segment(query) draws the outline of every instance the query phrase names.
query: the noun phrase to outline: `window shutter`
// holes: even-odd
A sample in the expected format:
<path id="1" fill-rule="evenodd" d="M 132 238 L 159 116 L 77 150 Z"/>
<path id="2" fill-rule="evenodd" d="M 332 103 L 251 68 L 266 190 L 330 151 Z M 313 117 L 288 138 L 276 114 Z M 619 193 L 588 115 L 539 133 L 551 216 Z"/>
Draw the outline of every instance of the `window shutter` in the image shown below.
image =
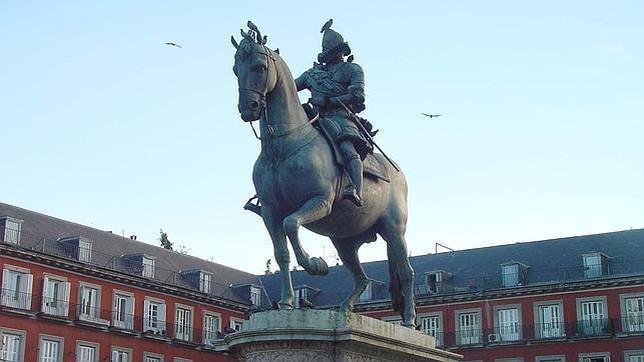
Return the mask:
<path id="1" fill-rule="evenodd" d="M 9 270 L 7 269 L 3 269 L 3 275 L 2 284 L 2 288 L 5 289 L 9 286 L 7 286 L 9 275 Z"/>
<path id="2" fill-rule="evenodd" d="M 62 283 L 64 289 L 62 294 L 63 298 L 63 300 L 61 304 L 62 311 L 62 315 L 66 317 L 66 315 L 67 317 L 69 312 L 70 296 L 71 283 L 69 282 L 66 282 Z"/>
<path id="3" fill-rule="evenodd" d="M 166 329 L 165 320 L 166 322 L 166 305 L 167 304 L 163 303 L 159 305 L 159 321 L 160 327 L 159 325 L 160 330 L 164 331 L 165 330 L 167 334 L 168 332 Z"/>
<path id="4" fill-rule="evenodd" d="M 112 351 L 112 362 L 119 362 L 119 355 L 118 351 Z"/>
<path id="5" fill-rule="evenodd" d="M 149 330 L 150 330 L 149 316 L 150 302 L 150 301 L 146 299 L 144 300 L 143 315 L 143 331 L 145 332 Z"/>
<path id="6" fill-rule="evenodd" d="M 48 306 L 49 298 L 49 278 L 48 276 L 44 276 L 43 281 L 43 286 L 42 290 L 43 290 L 42 294 L 41 307 L 41 311 L 45 313 L 50 313 Z"/>
<path id="7" fill-rule="evenodd" d="M 31 294 L 33 283 L 33 275 L 31 274 L 26 274 L 26 283 L 22 284 L 24 285 L 23 295 L 25 299 L 25 309 L 31 309 Z"/>

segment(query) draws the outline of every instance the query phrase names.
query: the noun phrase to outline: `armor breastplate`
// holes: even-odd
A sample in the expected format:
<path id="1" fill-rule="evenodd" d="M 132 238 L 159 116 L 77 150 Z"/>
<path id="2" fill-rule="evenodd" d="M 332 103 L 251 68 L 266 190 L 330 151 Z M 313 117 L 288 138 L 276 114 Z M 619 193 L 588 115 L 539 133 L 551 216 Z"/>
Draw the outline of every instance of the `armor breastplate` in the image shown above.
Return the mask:
<path id="1" fill-rule="evenodd" d="M 344 75 L 342 71 L 343 65 L 340 65 L 340 69 L 333 69 L 329 70 L 325 69 L 321 66 L 317 66 L 313 68 L 308 76 L 308 82 L 310 86 L 310 90 L 314 96 L 317 93 L 324 96 L 331 97 L 340 96 L 346 94 L 349 83 L 347 82 L 343 82 Z"/>

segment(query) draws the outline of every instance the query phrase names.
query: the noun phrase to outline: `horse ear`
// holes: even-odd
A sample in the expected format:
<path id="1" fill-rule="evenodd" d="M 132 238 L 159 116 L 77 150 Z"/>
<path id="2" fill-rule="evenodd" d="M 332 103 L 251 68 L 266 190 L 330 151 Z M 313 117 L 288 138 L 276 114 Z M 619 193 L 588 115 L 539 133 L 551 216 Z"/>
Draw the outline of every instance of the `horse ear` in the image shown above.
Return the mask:
<path id="1" fill-rule="evenodd" d="M 235 39 L 234 36 L 231 35 L 230 39 L 233 46 L 237 49 L 238 49 L 239 45 Z"/>
<path id="2" fill-rule="evenodd" d="M 273 51 L 275 51 L 275 53 L 280 54 L 279 48 L 277 48 Z"/>

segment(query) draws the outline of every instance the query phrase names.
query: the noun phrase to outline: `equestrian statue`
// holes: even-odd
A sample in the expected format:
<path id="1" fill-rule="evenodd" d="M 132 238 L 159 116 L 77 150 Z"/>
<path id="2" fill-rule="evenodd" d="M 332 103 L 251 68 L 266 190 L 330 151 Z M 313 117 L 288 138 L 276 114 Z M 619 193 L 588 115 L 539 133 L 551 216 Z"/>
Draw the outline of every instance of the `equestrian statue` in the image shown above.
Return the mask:
<path id="1" fill-rule="evenodd" d="M 261 151 L 253 169 L 253 181 L 257 194 L 245 207 L 261 216 L 273 243 L 275 259 L 280 269 L 282 284 L 279 308 L 292 309 L 294 294 L 289 265 L 290 259 L 288 241 L 293 249 L 298 264 L 311 275 L 326 275 L 329 267 L 323 259 L 309 256 L 301 244 L 298 232 L 300 226 L 330 238 L 343 264 L 354 276 L 354 289 L 339 308 L 351 312 L 357 299 L 366 288 L 369 280 L 359 261 L 358 250 L 363 244 L 375 241 L 378 234 L 386 241 L 389 270 L 389 287 L 393 309 L 400 313 L 405 326 L 414 327 L 416 316 L 413 288 L 414 272 L 410 264 L 404 235 L 407 221 L 407 186 L 405 177 L 396 164 L 387 157 L 373 140 L 374 132 L 370 123 L 356 114 L 365 109 L 365 83 L 362 68 L 353 62 L 349 45 L 338 32 L 331 29 L 332 19 L 322 26 L 322 50 L 313 66 L 295 80 L 278 51 L 266 47 L 267 39 L 252 22 L 248 22 L 249 31 L 241 30 L 242 39 L 239 43 L 231 36 L 231 42 L 236 48 L 233 70 L 238 80 L 239 101 L 238 107 L 242 120 L 249 123 L 259 120 L 259 134 L 254 133 L 261 141 Z M 300 102 L 297 91 L 308 89 L 312 96 L 304 106 Z"/>

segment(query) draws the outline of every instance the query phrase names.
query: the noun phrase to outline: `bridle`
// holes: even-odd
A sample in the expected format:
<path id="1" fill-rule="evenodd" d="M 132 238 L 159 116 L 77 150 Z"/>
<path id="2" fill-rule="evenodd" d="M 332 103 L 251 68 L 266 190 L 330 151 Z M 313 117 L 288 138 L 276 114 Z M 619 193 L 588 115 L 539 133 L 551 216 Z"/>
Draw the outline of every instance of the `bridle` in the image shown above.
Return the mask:
<path id="1" fill-rule="evenodd" d="M 262 91 L 253 88 L 239 87 L 239 91 L 249 91 L 258 94 L 260 98 L 260 108 L 261 106 L 268 133 L 269 139 L 283 137 L 291 134 L 317 121 L 319 115 L 317 115 L 312 119 L 305 123 L 281 132 L 276 132 L 269 121 L 266 104 L 267 92 L 266 90 Z M 269 62 L 269 58 L 272 62 L 273 67 L 277 73 L 276 59 L 273 56 L 269 49 L 264 45 L 262 45 L 264 51 L 252 51 L 249 53 L 254 53 L 263 54 L 266 58 L 267 69 L 266 70 L 266 78 L 264 83 L 266 87 L 268 86 L 269 70 L 270 67 Z M 249 121 L 250 126 L 256 139 L 261 140 L 259 141 L 266 139 L 260 136 L 259 136 L 253 124 L 254 121 Z"/>

